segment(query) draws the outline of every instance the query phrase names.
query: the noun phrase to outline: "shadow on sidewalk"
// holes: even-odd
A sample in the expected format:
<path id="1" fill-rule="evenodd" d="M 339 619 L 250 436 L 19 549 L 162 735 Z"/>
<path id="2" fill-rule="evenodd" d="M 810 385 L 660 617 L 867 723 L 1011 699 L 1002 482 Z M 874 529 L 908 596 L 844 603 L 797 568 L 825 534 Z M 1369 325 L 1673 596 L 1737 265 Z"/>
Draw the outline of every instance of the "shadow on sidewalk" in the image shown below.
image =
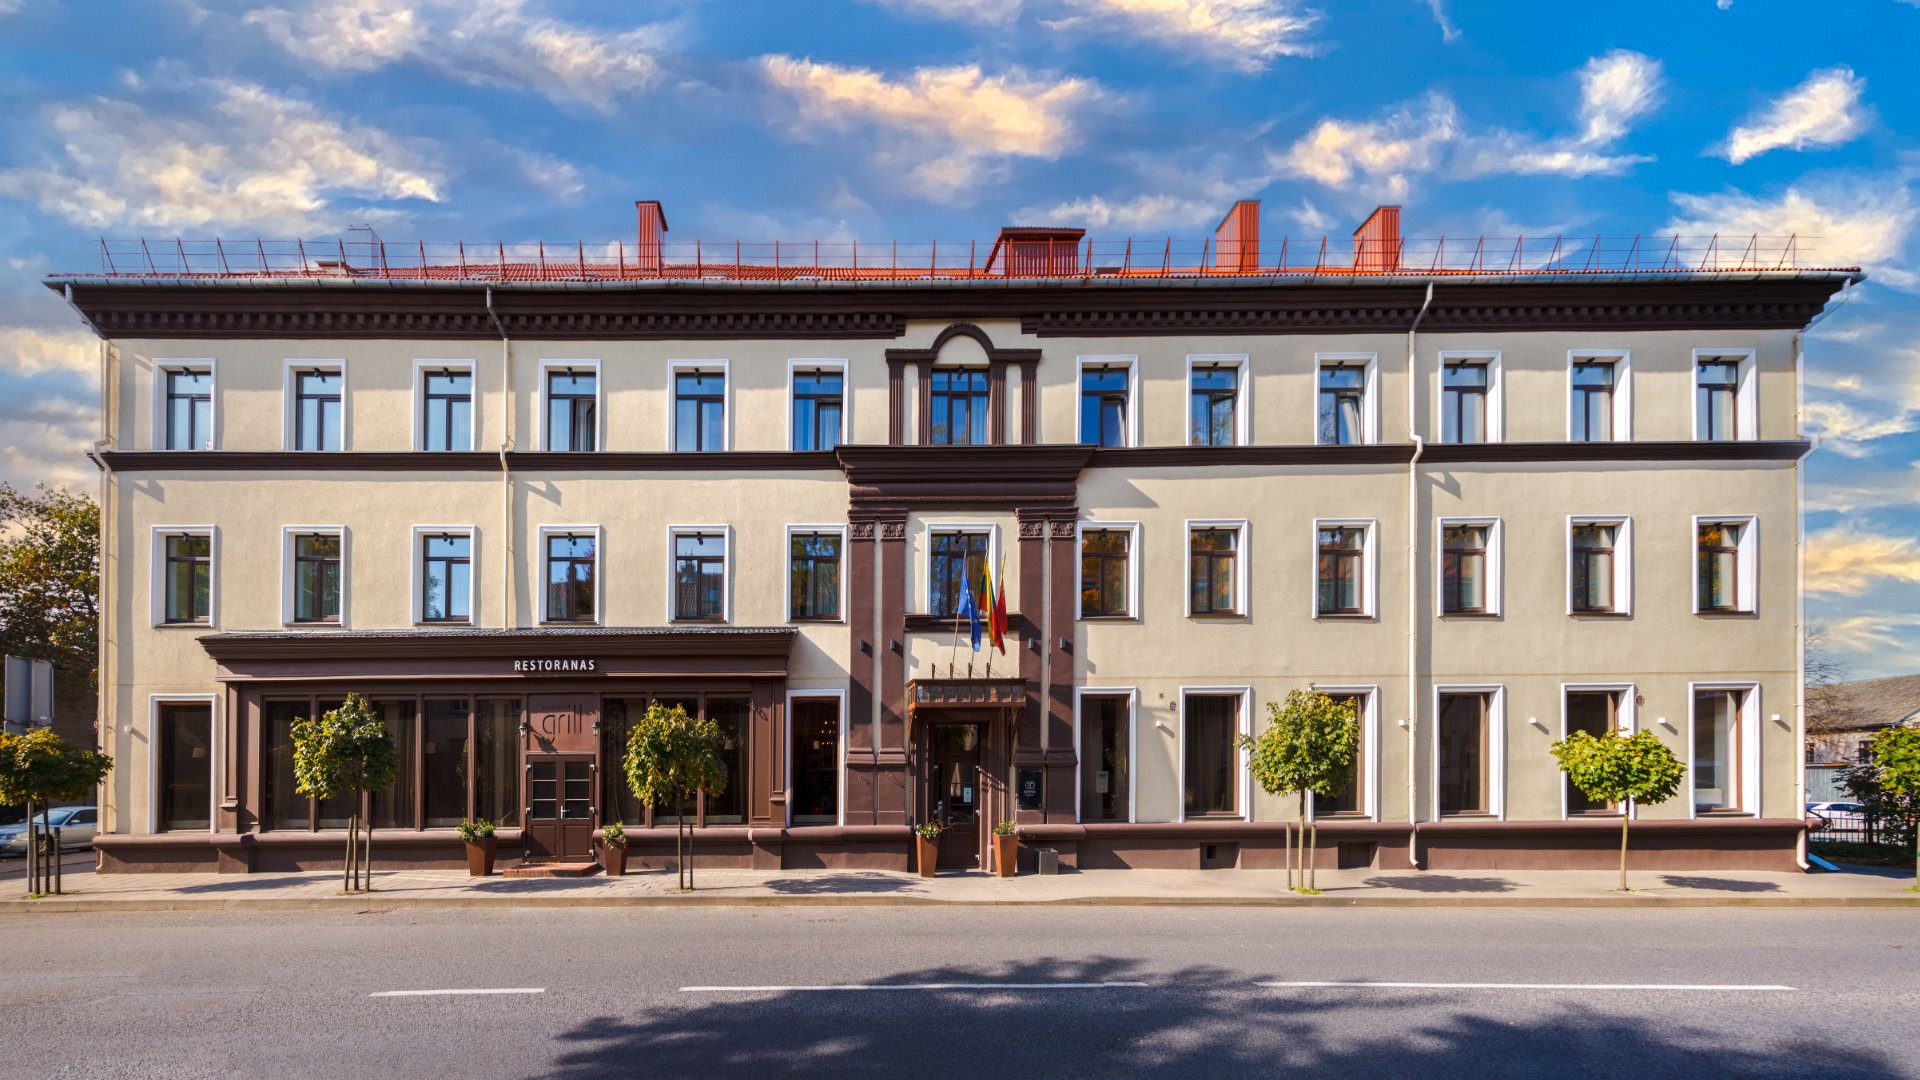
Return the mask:
<path id="1" fill-rule="evenodd" d="M 842 873 L 813 877 L 775 879 L 766 882 L 765 887 L 776 894 L 790 895 L 881 894 L 899 892 L 915 885 L 920 879 L 904 879 L 878 874 Z"/>
<path id="2" fill-rule="evenodd" d="M 1660 878 L 1664 884 L 1671 887 L 1731 892 L 1776 892 L 1781 890 L 1778 884 L 1772 882 L 1667 874 Z"/>
<path id="3" fill-rule="evenodd" d="M 1514 891 L 1518 886 L 1506 879 L 1457 877 L 1443 874 L 1424 873 L 1416 875 L 1397 877 L 1376 876 L 1365 880 L 1362 885 L 1372 888 L 1386 888 L 1425 893 L 1502 893 Z"/>
<path id="4" fill-rule="evenodd" d="M 337 872 L 326 879 L 304 877 L 293 879 L 278 874 L 222 876 L 219 880 L 175 887 L 169 891 L 188 895 L 257 892 L 312 884 L 322 880 L 338 888 L 342 881 Z M 376 875 L 375 883 L 377 888 L 378 880 Z"/>

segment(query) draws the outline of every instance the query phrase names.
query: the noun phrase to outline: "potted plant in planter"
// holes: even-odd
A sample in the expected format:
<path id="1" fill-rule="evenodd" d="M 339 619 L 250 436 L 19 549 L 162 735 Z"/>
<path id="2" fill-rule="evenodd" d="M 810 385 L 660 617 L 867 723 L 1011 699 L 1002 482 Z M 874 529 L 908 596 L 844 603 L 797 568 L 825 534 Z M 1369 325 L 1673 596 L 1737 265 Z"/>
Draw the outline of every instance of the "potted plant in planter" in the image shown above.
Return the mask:
<path id="1" fill-rule="evenodd" d="M 469 876 L 484 877 L 492 874 L 496 851 L 495 825 L 485 819 L 476 822 L 464 821 L 457 827 L 458 834 L 466 846 Z"/>
<path id="2" fill-rule="evenodd" d="M 993 841 L 993 853 L 995 873 L 998 877 L 1009 878 L 1016 876 L 1019 833 L 1017 824 L 1011 820 L 999 822 L 994 828 Z"/>
<path id="3" fill-rule="evenodd" d="M 945 827 L 939 822 L 935 821 L 915 826 L 919 876 L 930 878 L 935 876 L 938 854 L 938 839 Z"/>
<path id="4" fill-rule="evenodd" d="M 627 854 L 627 842 L 622 824 L 617 821 L 606 827 L 603 836 L 602 863 L 605 873 L 609 876 L 624 876 Z"/>

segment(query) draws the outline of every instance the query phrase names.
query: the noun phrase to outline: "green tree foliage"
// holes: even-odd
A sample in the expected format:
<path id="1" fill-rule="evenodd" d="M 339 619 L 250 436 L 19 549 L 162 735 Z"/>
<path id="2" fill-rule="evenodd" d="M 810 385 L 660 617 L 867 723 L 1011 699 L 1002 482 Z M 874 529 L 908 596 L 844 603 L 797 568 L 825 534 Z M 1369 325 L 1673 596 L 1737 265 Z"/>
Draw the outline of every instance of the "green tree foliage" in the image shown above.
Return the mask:
<path id="1" fill-rule="evenodd" d="M 1920 810 L 1920 728 L 1901 727 L 1884 729 L 1875 735 L 1872 745 L 1873 760 L 1879 772 L 1878 781 L 1881 790 L 1899 797 L 1904 803 L 1902 818 L 1907 831 L 1912 834 L 1916 852 L 1916 888 L 1920 888 L 1920 822 L 1916 822 L 1916 812 Z"/>
<path id="2" fill-rule="evenodd" d="M 682 706 L 653 703 L 632 729 L 623 768 L 631 791 L 646 805 L 672 804 L 677 809 L 676 850 L 680 889 L 692 890 L 692 837 L 688 829 L 688 804 L 702 792 L 715 796 L 724 792 L 729 779 L 725 758 L 726 739 L 716 723 L 690 718 Z"/>
<path id="3" fill-rule="evenodd" d="M 40 485 L 35 494 L 23 494 L 8 484 L 0 483 L 0 586 L 0 650 L 44 660 L 69 670 L 93 673 L 98 663 L 99 509 L 88 496 Z"/>
<path id="4" fill-rule="evenodd" d="M 1619 891 L 1627 891 L 1628 802 L 1654 806 L 1676 795 L 1687 768 L 1653 732 L 1643 731 L 1632 736 L 1614 733 L 1598 736 L 1582 731 L 1549 746 L 1572 784 L 1592 800 L 1620 805 L 1622 830 Z"/>
<path id="5" fill-rule="evenodd" d="M 297 791 L 320 799 L 352 797 L 346 856 L 343 866 L 343 887 L 350 892 L 360 887 L 363 873 L 366 887 L 370 892 L 371 828 L 367 830 L 364 860 L 361 856 L 360 835 L 364 794 L 384 790 L 396 780 L 400 762 L 397 748 L 387 728 L 361 695 L 350 693 L 343 705 L 314 719 L 304 719 L 294 724 L 291 733 L 294 744 L 294 769 Z"/>
<path id="6" fill-rule="evenodd" d="M 1317 839 L 1317 825 L 1309 842 L 1305 811 L 1306 793 L 1310 791 L 1325 798 L 1338 798 L 1352 780 L 1354 763 L 1361 741 L 1355 706 L 1311 690 L 1293 690 L 1283 703 L 1268 702 L 1268 725 L 1258 737 L 1240 736 L 1236 743 L 1250 753 L 1250 773 L 1268 794 L 1278 796 L 1289 791 L 1297 794 L 1302 848 L 1306 857 L 1300 888 L 1312 889 L 1313 854 Z M 1291 878 L 1292 860 L 1290 850 L 1289 869 Z"/>
<path id="7" fill-rule="evenodd" d="M 112 758 L 102 752 L 63 741 L 49 728 L 38 728 L 21 735 L 0 733 L 0 803 L 26 803 L 30 822 L 34 804 L 40 805 L 42 834 L 49 829 L 47 811 L 51 801 L 79 801 L 91 797 L 112 768 Z"/>

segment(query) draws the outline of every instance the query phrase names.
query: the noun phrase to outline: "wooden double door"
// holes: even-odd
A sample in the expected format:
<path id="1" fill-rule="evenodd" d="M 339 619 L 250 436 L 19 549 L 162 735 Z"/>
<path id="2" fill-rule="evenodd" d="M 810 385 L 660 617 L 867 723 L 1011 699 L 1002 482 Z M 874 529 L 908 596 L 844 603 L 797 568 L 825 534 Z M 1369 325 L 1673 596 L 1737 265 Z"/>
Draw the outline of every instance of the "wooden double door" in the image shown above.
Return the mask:
<path id="1" fill-rule="evenodd" d="M 969 723 L 935 723 L 930 726 L 929 779 L 932 817 L 946 826 L 939 839 L 938 867 L 978 867 L 981 863 L 981 811 L 985 800 L 981 784 L 982 726 Z"/>
<path id="2" fill-rule="evenodd" d="M 600 782 L 595 731 L 599 710 L 598 695 L 580 694 L 529 695 L 528 710 L 530 728 L 524 768 L 524 801 L 526 854 L 529 859 L 583 860 L 593 858 L 593 834 L 599 823 Z"/>

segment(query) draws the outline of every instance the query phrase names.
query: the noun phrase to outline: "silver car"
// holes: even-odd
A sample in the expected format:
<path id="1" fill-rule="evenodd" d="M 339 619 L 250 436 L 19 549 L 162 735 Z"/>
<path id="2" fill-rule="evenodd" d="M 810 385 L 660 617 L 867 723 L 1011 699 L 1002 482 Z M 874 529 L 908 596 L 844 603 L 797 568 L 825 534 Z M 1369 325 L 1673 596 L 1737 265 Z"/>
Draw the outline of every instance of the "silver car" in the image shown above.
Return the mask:
<path id="1" fill-rule="evenodd" d="M 94 806 L 57 807 L 47 812 L 46 823 L 48 827 L 61 829 L 61 840 L 63 848 L 89 847 L 97 828 L 98 810 Z M 0 826 L 0 856 L 23 856 L 27 853 L 28 839 L 28 826 L 24 823 Z M 41 823 L 41 815 L 36 813 L 33 821 L 37 828 Z"/>

